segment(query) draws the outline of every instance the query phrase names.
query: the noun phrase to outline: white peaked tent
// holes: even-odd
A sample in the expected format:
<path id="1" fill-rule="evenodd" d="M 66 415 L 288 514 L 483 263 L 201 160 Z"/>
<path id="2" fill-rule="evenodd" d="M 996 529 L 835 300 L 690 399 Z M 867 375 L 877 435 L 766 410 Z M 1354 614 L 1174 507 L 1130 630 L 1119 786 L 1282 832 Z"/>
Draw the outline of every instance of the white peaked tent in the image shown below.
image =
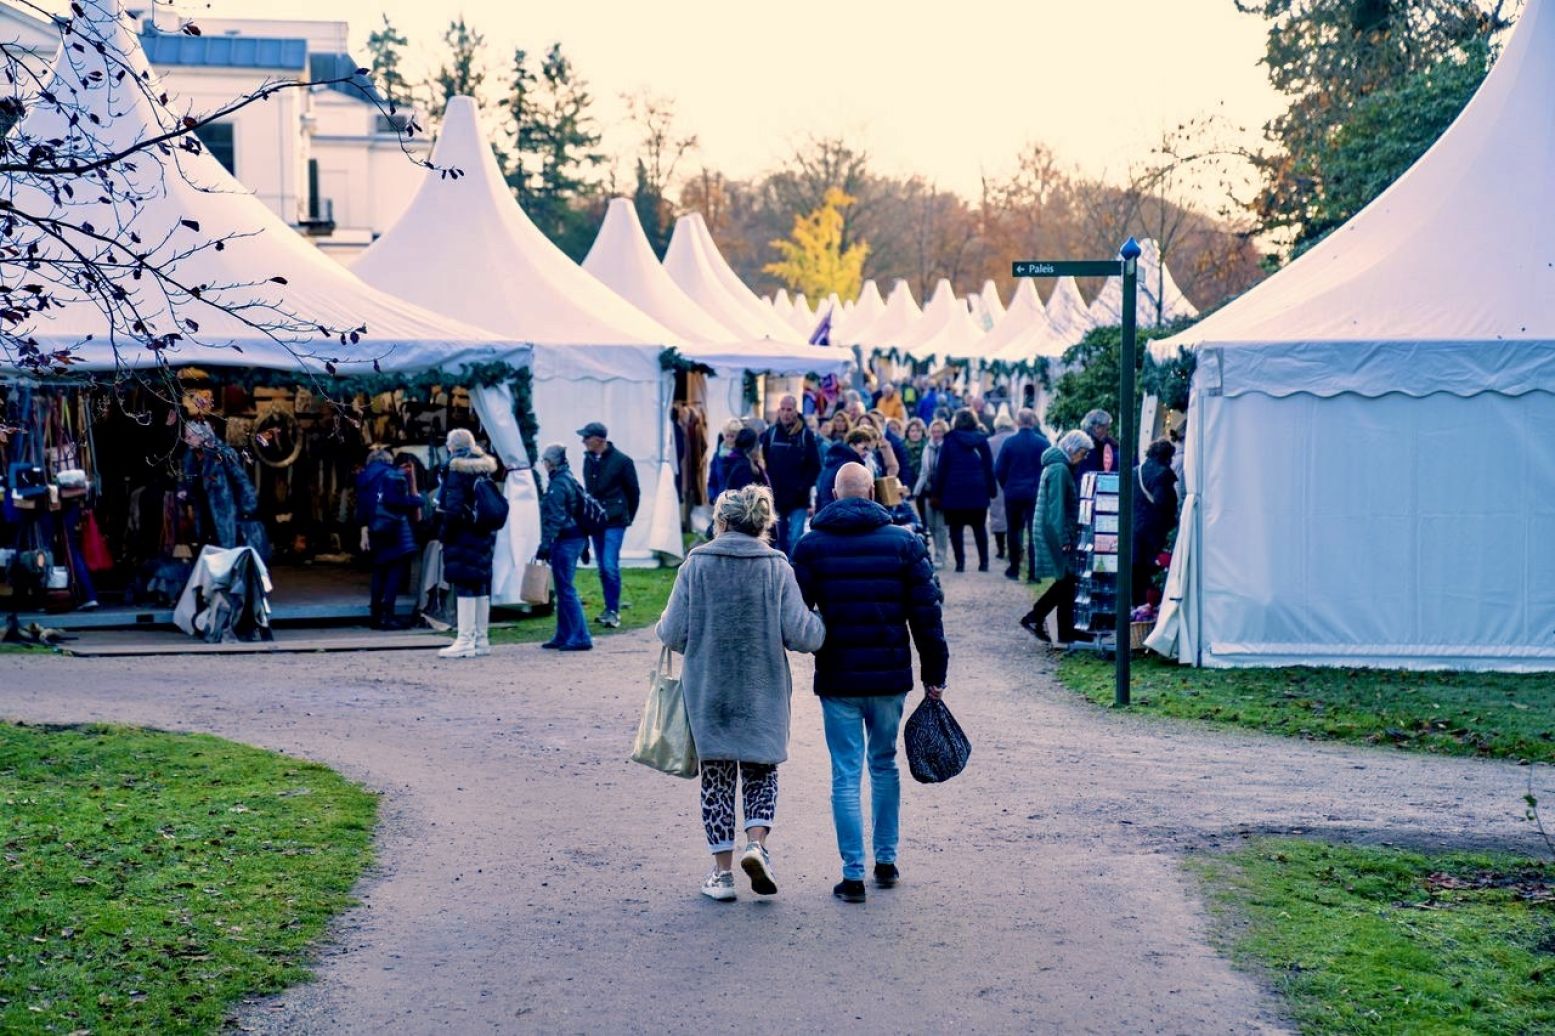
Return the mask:
<path id="1" fill-rule="evenodd" d="M 717 248 L 701 214 L 694 212 L 680 217 L 676 222 L 664 260 L 665 267 L 684 290 L 727 325 L 738 328 L 744 337 L 765 337 L 793 341 L 798 338 L 791 327 L 783 321 L 744 284 L 728 265 Z M 704 292 L 715 286 L 723 298 L 716 310 L 684 281 L 685 276 L 709 282 L 697 289 Z M 744 317 L 739 325 L 735 325 L 732 318 L 736 312 Z M 694 267 L 696 274 L 687 272 Z"/>
<path id="2" fill-rule="evenodd" d="M 1158 243 L 1148 238 L 1140 242 L 1141 253 L 1138 260 L 1137 302 L 1136 319 L 1139 327 L 1155 327 L 1170 323 L 1177 319 L 1197 317 L 1199 311 L 1182 293 L 1162 259 Z M 1118 326 L 1122 319 L 1122 277 L 1109 277 L 1090 307 L 1090 313 L 1096 326 Z"/>
<path id="3" fill-rule="evenodd" d="M 780 288 L 772 298 L 772 308 L 779 318 L 786 322 L 790 321 L 794 311 L 793 305 L 786 291 Z"/>
<path id="4" fill-rule="evenodd" d="M 992 279 L 987 279 L 984 284 L 979 295 L 982 308 L 989 321 L 988 326 L 990 330 L 999 325 L 1007 311 L 1005 306 L 999 294 L 997 286 Z"/>
<path id="5" fill-rule="evenodd" d="M 954 294 L 954 289 L 947 278 L 939 278 L 919 317 L 904 331 L 893 344 L 903 352 L 916 355 L 918 344 L 938 335 L 953 323 L 958 314 L 965 318 L 968 314 L 966 304 Z"/>
<path id="6" fill-rule="evenodd" d="M 783 338 L 788 334 L 787 325 L 776 317 L 770 310 L 761 306 L 759 298 L 735 272 L 722 255 L 701 213 L 694 212 L 680 218 L 677 224 L 683 221 L 688 224 L 688 230 L 696 235 L 715 276 L 732 298 L 763 321 L 769 328 L 768 337 Z"/>
<path id="7" fill-rule="evenodd" d="M 922 312 L 913 296 L 910 286 L 904 279 L 897 279 L 885 302 L 884 309 L 879 318 L 868 327 L 850 331 L 850 336 L 856 341 L 848 344 L 860 344 L 869 349 L 889 350 L 922 317 Z"/>
<path id="8" fill-rule="evenodd" d="M 1096 325 L 1073 277 L 1066 276 L 1058 279 L 1045 308 L 1050 323 L 1061 340 L 1068 345 L 1075 344 Z"/>
<path id="9" fill-rule="evenodd" d="M 208 285 L 203 298 L 229 305 L 259 304 L 246 313 L 252 322 L 281 326 L 279 344 L 264 332 L 206 303 L 187 298 L 178 305 L 178 324 L 164 299 L 154 298 L 149 279 L 122 283 L 153 334 L 179 332 L 185 339 L 162 355 L 171 364 L 319 371 L 331 359 L 342 374 L 370 373 L 373 359 L 385 371 L 456 369 L 461 361 L 486 359 L 493 351 L 506 352 L 517 366 L 528 362 L 520 344 L 451 320 L 375 290 L 310 245 L 232 177 L 208 152 L 165 157 L 150 149 L 134 158 L 135 171 L 114 177 L 115 187 L 131 191 L 139 201 L 98 201 L 101 189 L 77 189 L 60 209 L 72 223 L 86 223 L 126 240 L 132 232 L 185 284 Z M 82 0 L 78 23 L 104 42 L 109 58 L 63 54 L 53 70 L 52 92 L 79 99 L 85 121 L 93 118 L 94 151 L 118 150 L 176 127 L 180 115 L 151 101 L 161 89 L 119 0 Z M 136 367 L 156 362 L 138 343 L 121 341 L 117 361 L 110 339 L 108 319 L 91 300 L 59 298 L 63 305 L 34 323 L 38 343 L 50 350 L 78 346 L 79 370 L 112 370 L 118 362 Z M 44 106 L 35 107 L 19 131 L 43 138 L 70 139 L 71 132 Z M 366 325 L 359 344 L 345 345 L 316 333 L 319 326 L 348 330 Z M 17 197 L 15 202 L 26 211 L 47 213 L 50 201 Z M 181 256 L 186 250 L 227 237 L 221 252 L 208 246 Z M 113 76 L 121 60 L 128 74 L 122 82 Z"/>
<path id="10" fill-rule="evenodd" d="M 1506 48 L 1473 99 L 1439 141 L 1379 198 L 1282 271 L 1177 337 L 1153 345 L 1158 358 L 1197 351 L 1188 423 L 1184 517 L 1164 610 L 1150 646 L 1188 662 L 1217 666 L 1301 664 L 1519 670 L 1555 670 L 1555 375 L 1555 118 L 1555 7 L 1547 0 L 1530 0 Z"/>
<path id="11" fill-rule="evenodd" d="M 982 343 L 982 350 L 990 359 L 1014 362 L 1061 355 L 1066 347 L 1052 327 L 1032 279 L 1022 278 L 1001 323 L 986 335 Z"/>
<path id="12" fill-rule="evenodd" d="M 609 203 L 604 220 L 582 267 L 618 295 L 686 341 L 728 342 L 739 337 L 705 311 L 679 287 L 655 258 L 635 208 L 627 198 L 615 198 Z"/>
<path id="13" fill-rule="evenodd" d="M 858 298 L 841 322 L 834 325 L 831 340 L 834 344 L 851 344 L 859 340 L 859 332 L 865 330 L 882 316 L 885 311 L 885 302 L 880 293 L 875 281 L 871 279 L 864 282 Z"/>
<path id="14" fill-rule="evenodd" d="M 571 463 L 581 471 L 581 446 L 576 431 L 590 420 L 604 421 L 614 444 L 635 460 L 643 499 L 624 546 L 624 556 L 642 558 L 652 550 L 678 556 L 683 548 L 670 458 L 667 376 L 658 363 L 661 349 L 680 345 L 680 338 L 584 271 L 557 249 L 523 213 L 498 171 L 474 101 L 466 96 L 450 99 L 433 156 L 435 165 L 462 170 L 458 178 L 429 173 L 402 218 L 354 262 L 353 269 L 371 284 L 533 345 L 534 407 L 539 426 L 539 445 L 554 441 L 567 445 Z M 538 525 L 498 545 L 509 579 L 497 578 L 493 595 L 498 602 L 517 600 L 518 576 L 538 542 Z M 521 442 L 493 439 L 505 462 L 513 465 L 523 457 Z M 510 495 L 529 479 L 507 479 Z"/>
<path id="15" fill-rule="evenodd" d="M 683 337 L 680 354 L 711 367 L 716 375 L 708 384 L 707 428 L 720 430 L 727 419 L 744 414 L 744 373 L 792 375 L 840 373 L 850 358 L 846 352 L 767 338 L 737 341 L 680 289 L 654 257 L 634 206 L 625 198 L 612 199 L 602 226 L 583 266 L 623 297 Z"/>
<path id="16" fill-rule="evenodd" d="M 742 340 L 773 336 L 772 327 L 777 318 L 769 309 L 764 315 L 752 313 L 723 286 L 716 274 L 698 235 L 692 229 L 687 216 L 676 222 L 662 265 L 675 284 L 703 310 L 731 332 L 734 337 Z M 797 340 L 798 336 L 792 329 L 777 322 L 783 333 L 777 336 L 785 340 Z"/>

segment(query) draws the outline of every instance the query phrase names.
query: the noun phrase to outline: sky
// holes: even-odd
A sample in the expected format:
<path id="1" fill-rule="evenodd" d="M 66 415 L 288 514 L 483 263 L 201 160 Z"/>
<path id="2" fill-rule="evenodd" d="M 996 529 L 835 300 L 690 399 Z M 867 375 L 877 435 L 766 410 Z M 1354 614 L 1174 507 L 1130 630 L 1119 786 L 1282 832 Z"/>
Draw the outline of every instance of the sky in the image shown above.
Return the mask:
<path id="1" fill-rule="evenodd" d="M 462 4 L 421 0 L 187 0 L 178 6 L 192 16 L 347 20 L 357 58 L 365 63 L 365 39 L 385 12 L 410 39 L 408 58 L 419 69 L 433 68 L 441 56 L 441 33 L 458 12 L 487 37 L 492 61 L 488 82 L 502 83 L 515 45 L 537 54 L 558 40 L 594 93 L 607 151 L 630 155 L 636 140 L 620 96 L 645 90 L 674 102 L 679 125 L 699 138 L 699 147 L 676 172 L 689 173 L 704 165 L 739 178 L 774 169 L 810 136 L 840 136 L 866 151 L 880 172 L 920 175 L 975 198 L 982 177 L 1007 175 L 1027 142 L 1042 141 L 1066 164 L 1090 175 L 1116 179 L 1168 129 L 1211 112 L 1252 133 L 1285 106 L 1259 66 L 1267 25 L 1256 16 L 1238 13 L 1232 0 L 982 0 L 976 3 L 870 2 L 839 0 L 787 0 L 781 5 L 740 4 L 722 0 L 580 0 L 546 3 L 472 0 Z"/>

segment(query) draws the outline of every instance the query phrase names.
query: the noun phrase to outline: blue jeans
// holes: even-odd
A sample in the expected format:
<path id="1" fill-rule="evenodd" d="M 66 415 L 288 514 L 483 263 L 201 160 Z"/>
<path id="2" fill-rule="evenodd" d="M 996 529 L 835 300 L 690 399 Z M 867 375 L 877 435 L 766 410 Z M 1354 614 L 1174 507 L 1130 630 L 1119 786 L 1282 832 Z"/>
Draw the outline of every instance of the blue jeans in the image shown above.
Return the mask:
<path id="1" fill-rule="evenodd" d="M 583 536 L 557 540 L 551 547 L 550 554 L 556 600 L 556 630 L 553 640 L 558 646 L 567 647 L 591 646 L 592 641 L 579 597 L 574 584 L 576 568 L 587 541 Z"/>
<path id="2" fill-rule="evenodd" d="M 804 532 L 805 521 L 808 516 L 808 506 L 781 512 L 777 533 L 777 541 L 776 546 L 791 558 L 798 543 Z"/>
<path id="3" fill-rule="evenodd" d="M 626 531 L 626 527 L 609 527 L 592 537 L 594 557 L 598 567 L 604 601 L 604 609 L 608 612 L 619 612 L 621 592 L 620 555 Z"/>
<path id="4" fill-rule="evenodd" d="M 866 871 L 861 813 L 861 773 L 866 756 L 870 775 L 873 828 L 872 841 L 875 863 L 894 863 L 897 855 L 900 809 L 900 780 L 896 760 L 896 740 L 907 694 L 851 698 L 821 697 L 825 735 L 832 763 L 832 806 L 844 879 L 862 880 Z"/>

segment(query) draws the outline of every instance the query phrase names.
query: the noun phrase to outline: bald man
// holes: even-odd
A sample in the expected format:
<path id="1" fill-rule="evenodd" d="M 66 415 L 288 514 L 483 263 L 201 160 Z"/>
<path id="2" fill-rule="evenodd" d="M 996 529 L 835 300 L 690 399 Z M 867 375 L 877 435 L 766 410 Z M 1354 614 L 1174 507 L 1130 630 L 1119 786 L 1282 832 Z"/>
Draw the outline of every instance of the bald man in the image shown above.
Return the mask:
<path id="1" fill-rule="evenodd" d="M 941 621 L 941 595 L 923 539 L 892 523 L 889 512 L 873 500 L 873 477 L 861 463 L 841 465 L 834 480 L 836 499 L 819 510 L 793 553 L 793 567 L 806 602 L 819 610 L 827 626 L 826 641 L 816 656 L 814 691 L 821 699 L 826 739 L 832 762 L 832 806 L 844 878 L 832 891 L 845 902 L 860 903 L 866 900 L 864 835 L 860 799 L 861 774 L 867 757 L 871 786 L 874 875 L 878 888 L 892 888 L 898 881 L 900 786 L 895 747 L 907 694 L 914 686 L 912 647 L 916 643 L 925 694 L 937 698 L 943 693 L 949 656 Z"/>
<path id="2" fill-rule="evenodd" d="M 760 442 L 778 519 L 776 546 L 791 558 L 811 509 L 811 492 L 822 472 L 821 451 L 818 438 L 805 424 L 796 397 L 785 394 L 779 401 L 777 421 L 763 432 Z"/>

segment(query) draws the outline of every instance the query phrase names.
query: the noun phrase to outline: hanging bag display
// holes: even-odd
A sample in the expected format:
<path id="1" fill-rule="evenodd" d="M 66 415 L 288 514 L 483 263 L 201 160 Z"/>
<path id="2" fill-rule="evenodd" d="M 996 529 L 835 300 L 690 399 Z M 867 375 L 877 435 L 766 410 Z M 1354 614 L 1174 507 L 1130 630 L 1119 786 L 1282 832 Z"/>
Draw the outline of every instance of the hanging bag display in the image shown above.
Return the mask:
<path id="1" fill-rule="evenodd" d="M 699 761 L 683 696 L 681 680 L 672 676 L 672 653 L 668 647 L 663 647 L 658 664 L 650 675 L 650 689 L 631 754 L 632 760 L 664 773 L 685 778 L 693 778 L 699 775 Z"/>

